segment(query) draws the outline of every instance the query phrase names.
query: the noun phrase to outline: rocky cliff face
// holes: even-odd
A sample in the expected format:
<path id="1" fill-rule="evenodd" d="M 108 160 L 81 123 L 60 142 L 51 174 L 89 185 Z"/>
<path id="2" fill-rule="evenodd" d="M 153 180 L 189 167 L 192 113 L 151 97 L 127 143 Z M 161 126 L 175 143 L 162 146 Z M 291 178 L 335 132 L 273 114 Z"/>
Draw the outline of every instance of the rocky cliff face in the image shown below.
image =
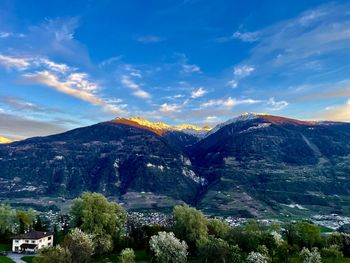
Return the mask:
<path id="1" fill-rule="evenodd" d="M 98 191 L 113 198 L 117 198 L 129 208 L 155 208 L 171 206 L 176 203 L 184 201 L 195 205 L 209 213 L 248 216 L 295 212 L 289 209 L 295 207 L 311 211 L 325 211 L 349 214 L 350 165 L 350 124 L 325 122 L 326 123 L 307 122 L 267 115 L 246 114 L 222 124 L 210 131 L 191 129 L 187 124 L 185 130 L 164 128 L 158 130 L 154 127 L 120 119 L 73 130 L 65 133 L 52 136 L 33 138 L 0 146 L 0 198 L 45 197 L 57 197 L 72 198 L 84 191 Z"/>

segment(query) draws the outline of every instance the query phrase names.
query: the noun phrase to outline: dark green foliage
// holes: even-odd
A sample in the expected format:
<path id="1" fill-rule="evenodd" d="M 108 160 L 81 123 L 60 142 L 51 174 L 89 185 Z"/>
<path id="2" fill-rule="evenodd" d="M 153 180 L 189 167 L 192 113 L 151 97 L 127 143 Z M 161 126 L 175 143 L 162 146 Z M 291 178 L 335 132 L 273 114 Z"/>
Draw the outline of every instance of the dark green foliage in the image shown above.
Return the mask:
<path id="1" fill-rule="evenodd" d="M 334 245 L 338 246 L 340 250 L 343 254 L 346 257 L 350 257 L 350 236 L 345 234 L 339 233 L 333 233 L 332 235 L 327 238 L 327 241 L 328 245 Z"/>
<path id="2" fill-rule="evenodd" d="M 178 238 L 182 240 L 185 240 L 189 248 L 190 253 L 193 253 L 196 249 L 196 244 L 197 242 L 207 238 L 208 235 L 207 220 L 201 211 L 190 207 L 186 204 L 181 206 L 175 206 L 173 213 L 174 220 L 175 226 L 175 233 Z"/>
<path id="3" fill-rule="evenodd" d="M 223 263 L 227 262 L 238 263 L 242 262 L 241 252 L 238 246 L 231 246 L 225 241 L 219 238 L 216 238 L 210 235 L 208 239 L 202 240 L 198 243 L 198 248 L 199 254 L 203 261 L 207 263 Z"/>

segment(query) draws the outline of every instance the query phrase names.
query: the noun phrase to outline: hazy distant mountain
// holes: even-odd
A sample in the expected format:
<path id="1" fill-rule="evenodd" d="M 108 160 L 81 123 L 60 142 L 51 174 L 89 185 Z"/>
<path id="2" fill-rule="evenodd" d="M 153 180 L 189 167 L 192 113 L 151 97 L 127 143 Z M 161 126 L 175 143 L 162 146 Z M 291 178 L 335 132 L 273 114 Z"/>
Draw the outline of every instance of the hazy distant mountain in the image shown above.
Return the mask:
<path id="1" fill-rule="evenodd" d="M 331 122 L 307 122 L 275 116 L 260 114 L 245 114 L 217 126 L 212 130 L 187 125 L 183 126 L 172 126 L 162 123 L 152 123 L 140 118 L 118 119 L 74 130 L 53 136 L 33 138 L 0 146 L 0 198 L 13 198 L 45 196 L 72 198 L 84 191 L 99 191 L 111 197 L 117 198 L 129 208 L 149 208 L 170 207 L 176 203 L 184 201 L 194 204 L 208 213 L 250 216 L 255 215 L 319 212 L 332 212 L 350 214 L 350 124 Z"/>

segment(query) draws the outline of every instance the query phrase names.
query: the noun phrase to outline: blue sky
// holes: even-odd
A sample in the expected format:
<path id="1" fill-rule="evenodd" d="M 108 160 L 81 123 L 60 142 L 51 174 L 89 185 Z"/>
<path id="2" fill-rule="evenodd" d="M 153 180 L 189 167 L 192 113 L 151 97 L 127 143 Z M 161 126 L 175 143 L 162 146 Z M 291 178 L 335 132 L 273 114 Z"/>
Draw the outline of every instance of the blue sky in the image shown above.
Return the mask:
<path id="1" fill-rule="evenodd" d="M 133 1 L 5 1 L 0 1 L 0 135 L 16 139 L 50 134 L 119 117 L 141 116 L 156 121 L 163 121 L 171 124 L 188 123 L 213 126 L 246 111 L 261 112 L 303 119 L 350 121 L 350 1 L 331 2 L 325 1 L 235 1 L 183 0 Z"/>

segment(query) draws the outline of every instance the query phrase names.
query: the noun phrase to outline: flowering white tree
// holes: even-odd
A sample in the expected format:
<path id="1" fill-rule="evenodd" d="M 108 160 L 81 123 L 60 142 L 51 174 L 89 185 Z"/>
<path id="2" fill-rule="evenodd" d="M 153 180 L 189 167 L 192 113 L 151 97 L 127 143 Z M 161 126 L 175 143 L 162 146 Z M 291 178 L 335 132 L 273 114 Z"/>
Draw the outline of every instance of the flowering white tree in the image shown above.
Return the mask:
<path id="1" fill-rule="evenodd" d="M 322 263 L 322 258 L 317 248 L 316 247 L 311 250 L 311 251 L 307 248 L 304 247 L 300 253 L 300 258 L 302 263 Z"/>
<path id="2" fill-rule="evenodd" d="M 181 241 L 175 237 L 174 233 L 170 232 L 171 233 L 163 232 L 159 232 L 158 234 L 151 237 L 150 242 L 150 249 L 154 252 L 157 262 L 164 263 L 182 263 L 186 262 L 188 252 L 187 251 L 188 246 L 185 241 Z"/>
<path id="3" fill-rule="evenodd" d="M 134 263 L 135 261 L 135 255 L 134 250 L 130 248 L 127 248 L 122 250 L 120 255 L 121 259 L 121 262 L 124 263 Z"/>
<path id="4" fill-rule="evenodd" d="M 269 262 L 269 258 L 268 256 L 258 252 L 250 252 L 247 257 L 246 260 L 247 263 L 267 263 Z"/>
<path id="5" fill-rule="evenodd" d="M 63 243 L 63 247 L 68 249 L 71 255 L 72 261 L 76 263 L 81 263 L 90 262 L 92 256 L 94 252 L 94 244 L 92 240 L 93 236 L 85 233 L 78 228 L 74 228 L 65 238 Z"/>

